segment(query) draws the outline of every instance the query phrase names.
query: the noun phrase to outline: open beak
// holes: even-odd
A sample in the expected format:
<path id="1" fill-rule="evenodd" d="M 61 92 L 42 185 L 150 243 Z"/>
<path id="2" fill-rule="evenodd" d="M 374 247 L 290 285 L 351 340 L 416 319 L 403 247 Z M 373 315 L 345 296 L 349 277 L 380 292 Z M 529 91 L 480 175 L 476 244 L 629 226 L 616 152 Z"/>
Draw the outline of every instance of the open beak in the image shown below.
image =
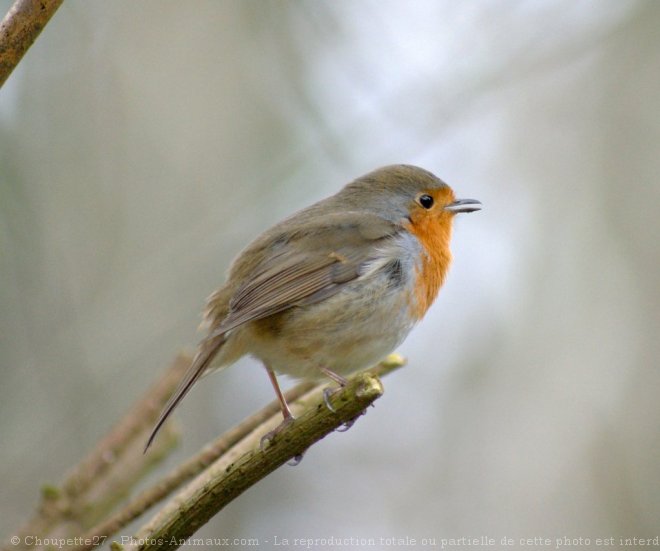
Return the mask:
<path id="1" fill-rule="evenodd" d="M 476 211 L 481 210 L 481 202 L 477 200 L 473 199 L 458 199 L 444 207 L 444 210 L 454 213 L 467 213 Z"/>

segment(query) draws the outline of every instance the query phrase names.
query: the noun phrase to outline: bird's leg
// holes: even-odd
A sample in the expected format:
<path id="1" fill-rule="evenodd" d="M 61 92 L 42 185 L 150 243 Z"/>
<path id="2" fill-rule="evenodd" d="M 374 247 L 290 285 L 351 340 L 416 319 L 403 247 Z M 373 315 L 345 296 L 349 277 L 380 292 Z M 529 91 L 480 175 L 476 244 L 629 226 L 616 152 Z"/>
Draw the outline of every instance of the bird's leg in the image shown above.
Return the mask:
<path id="1" fill-rule="evenodd" d="M 272 385 L 275 391 L 277 397 L 280 404 L 281 411 L 283 416 L 283 423 L 287 423 L 291 422 L 295 418 L 289 408 L 285 398 L 280 388 L 277 380 L 276 375 L 272 369 L 268 367 L 266 367 L 267 372 Z"/>
<path id="2" fill-rule="evenodd" d="M 346 378 L 334 372 L 327 368 L 320 366 L 319 368 L 324 374 L 337 383 L 340 387 L 344 387 L 349 382 Z"/>
<path id="3" fill-rule="evenodd" d="M 277 397 L 283 417 L 283 421 L 274 429 L 265 434 L 261 439 L 260 445 L 263 450 L 266 441 L 271 440 L 284 428 L 290 424 L 294 419 L 294 417 L 290 410 L 285 398 L 279 386 L 275 373 L 270 367 L 265 366 L 268 375 Z"/>

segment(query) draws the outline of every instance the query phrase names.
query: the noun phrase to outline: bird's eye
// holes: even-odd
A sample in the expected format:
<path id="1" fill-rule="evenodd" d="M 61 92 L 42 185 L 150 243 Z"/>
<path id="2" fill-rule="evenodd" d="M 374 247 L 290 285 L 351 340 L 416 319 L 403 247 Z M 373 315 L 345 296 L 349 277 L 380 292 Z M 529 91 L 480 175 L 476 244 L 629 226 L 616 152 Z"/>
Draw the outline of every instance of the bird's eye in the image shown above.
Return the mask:
<path id="1" fill-rule="evenodd" d="M 423 194 L 418 197 L 418 201 L 421 206 L 426 209 L 430 209 L 433 205 L 434 201 L 433 197 L 427 194 Z"/>

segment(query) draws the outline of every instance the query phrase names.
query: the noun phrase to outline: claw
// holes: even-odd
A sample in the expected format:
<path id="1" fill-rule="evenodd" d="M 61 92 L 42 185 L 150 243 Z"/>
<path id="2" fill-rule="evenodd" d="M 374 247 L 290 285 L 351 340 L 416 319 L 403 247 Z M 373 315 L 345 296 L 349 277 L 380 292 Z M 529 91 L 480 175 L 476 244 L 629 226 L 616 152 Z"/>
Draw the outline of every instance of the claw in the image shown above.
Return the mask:
<path id="1" fill-rule="evenodd" d="M 352 419 L 351 419 L 346 422 L 341 426 L 336 429 L 336 432 L 345 432 L 349 430 L 355 423 L 359 417 L 365 415 L 367 410 L 363 410 L 362 412 Z"/>
<path id="2" fill-rule="evenodd" d="M 272 441 L 281 431 L 294 421 L 294 417 L 285 417 L 281 423 L 276 427 L 272 430 L 267 433 L 261 438 L 260 443 L 260 448 L 262 451 L 265 449 L 267 441 Z"/>
<path id="3" fill-rule="evenodd" d="M 339 385 L 340 388 L 343 388 L 348 382 L 348 380 L 342 376 L 324 367 L 318 368 L 327 376 Z M 336 409 L 332 405 L 330 401 L 330 397 L 333 393 L 337 391 L 338 389 L 325 388 L 323 392 L 323 399 L 326 406 L 331 412 L 336 413 Z"/>
<path id="4" fill-rule="evenodd" d="M 332 412 L 332 413 L 336 413 L 336 409 L 332 406 L 330 399 L 331 395 L 335 393 L 337 389 L 333 389 L 328 387 L 323 390 L 323 400 L 328 410 Z"/>
<path id="5" fill-rule="evenodd" d="M 287 461 L 287 465 L 292 466 L 297 466 L 302 461 L 305 452 L 304 452 L 294 456 L 288 463 Z"/>
<path id="6" fill-rule="evenodd" d="M 337 432 L 345 432 L 349 430 L 353 425 L 357 419 L 353 419 L 348 421 L 336 429 L 334 430 Z"/>

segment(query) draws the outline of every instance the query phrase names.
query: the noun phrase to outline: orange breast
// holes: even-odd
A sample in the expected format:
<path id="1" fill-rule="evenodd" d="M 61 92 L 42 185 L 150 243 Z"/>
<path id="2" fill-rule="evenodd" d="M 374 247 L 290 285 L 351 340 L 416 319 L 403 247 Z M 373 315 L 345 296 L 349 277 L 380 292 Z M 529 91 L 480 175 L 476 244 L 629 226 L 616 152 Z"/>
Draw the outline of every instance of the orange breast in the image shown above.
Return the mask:
<path id="1" fill-rule="evenodd" d="M 452 231 L 452 216 L 448 213 L 419 212 L 411 215 L 411 221 L 407 226 L 408 231 L 415 235 L 422 246 L 423 254 L 416 271 L 414 299 L 411 304 L 411 313 L 417 321 L 422 318 L 435 299 L 445 279 L 452 257 L 449 245 Z"/>

